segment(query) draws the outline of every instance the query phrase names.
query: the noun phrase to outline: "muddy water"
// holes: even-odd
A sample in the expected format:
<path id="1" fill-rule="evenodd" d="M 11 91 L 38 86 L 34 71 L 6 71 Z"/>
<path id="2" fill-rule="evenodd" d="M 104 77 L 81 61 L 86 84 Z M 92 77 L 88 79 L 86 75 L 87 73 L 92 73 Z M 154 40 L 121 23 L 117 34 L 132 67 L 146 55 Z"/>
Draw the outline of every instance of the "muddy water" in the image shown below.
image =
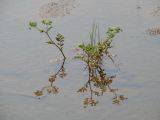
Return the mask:
<path id="1" fill-rule="evenodd" d="M 69 58 L 65 65 L 68 74 L 66 78 L 59 80 L 56 84 L 60 89 L 60 93 L 55 96 L 48 96 L 39 100 L 33 96 L 33 91 L 34 91 L 48 84 L 48 76 L 58 69 L 60 63 L 56 64 L 53 60 L 60 57 L 59 52 L 53 47 L 45 44 L 45 36 L 40 34 L 36 31 L 27 29 L 27 22 L 32 19 L 40 21 L 39 11 L 42 6 L 47 4 L 50 1 L 38 0 L 29 0 L 25 1 L 17 0 L 2 0 L 0 3 L 0 42 L 1 40 L 0 49 L 0 120 L 42 120 L 47 119 L 66 120 L 80 120 L 84 119 L 89 120 L 115 120 L 119 119 L 126 120 L 159 120 L 160 104 L 159 86 L 160 84 L 159 77 L 160 67 L 159 63 L 160 59 L 160 36 L 151 36 L 146 34 L 145 30 L 151 27 L 155 27 L 160 26 L 159 20 L 160 18 L 159 13 L 153 15 L 153 13 L 160 5 L 160 0 L 100 0 L 77 0 L 73 3 L 76 7 L 68 12 L 70 12 L 70 14 L 61 17 L 52 17 L 55 25 L 53 32 L 62 32 L 66 38 L 65 45 L 65 52 Z M 102 36 L 105 34 L 103 32 L 107 26 L 115 25 L 120 26 L 123 30 L 115 40 L 114 43 L 114 47 L 111 52 L 119 56 L 115 59 L 120 65 L 120 70 L 114 82 L 113 86 L 118 87 L 120 92 L 126 95 L 129 99 L 122 105 L 112 105 L 112 94 L 104 95 L 103 97 L 99 98 L 100 102 L 97 107 L 84 109 L 81 103 L 84 96 L 76 93 L 77 89 L 82 85 L 86 78 L 87 73 L 83 72 L 82 63 L 80 62 L 69 60 L 73 57 L 72 48 L 82 41 L 87 42 L 89 37 L 88 33 L 94 20 L 100 25 Z M 109 71 L 115 71 L 111 69 Z"/>

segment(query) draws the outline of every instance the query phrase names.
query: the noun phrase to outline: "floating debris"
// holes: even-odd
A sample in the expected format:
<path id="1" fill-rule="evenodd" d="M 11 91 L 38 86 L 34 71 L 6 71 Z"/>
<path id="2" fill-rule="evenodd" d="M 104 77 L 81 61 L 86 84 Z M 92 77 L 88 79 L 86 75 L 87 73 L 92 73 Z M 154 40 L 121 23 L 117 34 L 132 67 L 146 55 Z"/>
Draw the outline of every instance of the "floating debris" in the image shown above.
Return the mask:
<path id="1" fill-rule="evenodd" d="M 151 11 L 151 15 L 155 16 L 159 16 L 160 14 L 160 6 L 156 7 L 153 11 L 152 13 Z"/>
<path id="2" fill-rule="evenodd" d="M 160 27 L 152 27 L 154 28 L 150 28 L 146 30 L 147 33 L 151 35 L 160 35 Z"/>
<path id="3" fill-rule="evenodd" d="M 137 4 L 136 7 L 137 9 L 141 9 L 142 7 L 141 6 Z"/>
<path id="4" fill-rule="evenodd" d="M 40 8 L 39 13 L 40 17 L 43 18 L 57 17 L 61 16 L 60 17 L 64 16 L 68 14 L 70 14 L 70 12 L 75 6 L 73 5 L 75 0 L 51 0 L 49 3 L 45 4 Z"/>

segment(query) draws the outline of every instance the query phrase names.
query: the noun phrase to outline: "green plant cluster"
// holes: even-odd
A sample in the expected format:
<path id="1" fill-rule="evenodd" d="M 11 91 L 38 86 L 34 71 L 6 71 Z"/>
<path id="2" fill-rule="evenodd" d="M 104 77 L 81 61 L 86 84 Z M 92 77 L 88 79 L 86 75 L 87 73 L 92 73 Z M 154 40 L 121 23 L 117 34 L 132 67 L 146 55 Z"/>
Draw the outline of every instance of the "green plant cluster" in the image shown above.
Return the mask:
<path id="1" fill-rule="evenodd" d="M 109 86 L 112 82 L 115 76 L 107 76 L 107 75 L 104 68 L 103 63 L 105 57 L 109 57 L 113 62 L 113 60 L 110 53 L 109 52 L 109 48 L 112 48 L 112 42 L 114 37 L 121 31 L 123 31 L 118 27 L 109 27 L 107 30 L 105 38 L 101 39 L 100 40 L 99 34 L 97 25 L 94 24 L 91 32 L 90 35 L 91 42 L 87 44 L 83 43 L 79 45 L 79 47 L 82 51 L 82 53 L 75 56 L 75 59 L 78 59 L 84 62 L 85 62 L 88 73 L 89 74 L 88 79 L 84 86 L 83 86 L 77 91 L 83 93 L 87 91 L 88 89 L 90 92 L 90 98 L 85 98 L 83 104 L 84 102 L 84 107 L 91 106 L 97 106 L 95 105 L 99 102 L 93 99 L 93 95 L 98 96 L 104 95 L 102 94 L 107 91 L 113 92 L 116 97 L 114 97 L 114 102 L 115 100 L 115 98 L 119 98 L 114 89 L 110 89 L 112 88 Z M 116 103 L 118 103 L 123 99 L 116 99 Z M 95 91 L 93 88 L 94 86 L 96 89 Z"/>
<path id="2" fill-rule="evenodd" d="M 113 100 L 113 104 L 118 104 L 127 99 L 124 95 L 118 95 L 117 92 L 118 89 L 112 89 L 110 85 L 112 84 L 113 80 L 116 76 L 108 76 L 106 72 L 103 64 L 107 57 L 114 63 L 114 61 L 112 57 L 112 55 L 109 50 L 112 46 L 113 39 L 117 36 L 118 33 L 122 31 L 123 30 L 119 27 L 109 27 L 106 32 L 104 39 L 100 37 L 99 29 L 98 25 L 94 24 L 93 23 L 92 31 L 89 33 L 90 37 L 90 43 L 82 43 L 78 46 L 81 51 L 81 53 L 77 53 L 77 54 L 74 58 L 84 62 L 86 66 L 87 67 L 85 67 L 88 72 L 88 79 L 86 82 L 77 92 L 84 93 L 89 91 L 90 95 L 90 97 L 85 98 L 83 102 L 84 106 L 84 107 L 91 106 L 95 106 L 100 102 L 96 100 L 95 101 L 94 97 L 98 97 L 103 95 L 106 92 L 110 92 L 114 94 Z M 57 47 L 61 53 L 64 59 L 62 64 L 59 70 L 54 74 L 50 76 L 48 80 L 50 84 L 50 86 L 46 86 L 41 89 L 34 92 L 36 96 L 40 97 L 44 95 L 44 92 L 56 94 L 58 93 L 58 88 L 52 84 L 56 81 L 57 75 L 62 78 L 66 76 L 64 65 L 66 57 L 64 54 L 63 50 L 64 44 L 64 39 L 65 39 L 63 35 L 59 33 L 56 35 L 54 39 L 52 39 L 49 33 L 52 28 L 53 28 L 52 23 L 52 21 L 48 20 L 42 20 L 41 22 L 44 26 L 44 28 L 39 28 L 37 22 L 33 21 L 29 22 L 30 29 L 34 29 L 33 28 L 37 30 L 41 33 L 45 33 L 49 40 L 45 43 L 51 44 Z"/>

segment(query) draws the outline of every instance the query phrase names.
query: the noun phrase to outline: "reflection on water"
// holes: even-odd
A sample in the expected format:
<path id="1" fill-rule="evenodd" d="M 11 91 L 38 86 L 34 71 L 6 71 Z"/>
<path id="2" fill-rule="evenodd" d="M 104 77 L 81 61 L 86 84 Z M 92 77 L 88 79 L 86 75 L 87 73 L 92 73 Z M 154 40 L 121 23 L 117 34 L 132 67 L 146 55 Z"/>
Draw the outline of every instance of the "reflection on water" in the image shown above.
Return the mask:
<path id="1" fill-rule="evenodd" d="M 118 61 L 123 64 L 120 65 L 121 70 L 116 77 L 112 85 L 120 89 L 117 91 L 125 95 L 130 99 L 124 104 L 119 106 L 111 104 L 112 94 L 104 94 L 102 99 L 98 97 L 99 102 L 97 106 L 92 108 L 82 109 L 80 101 L 84 96 L 75 93 L 78 88 L 86 82 L 87 75 L 81 71 L 84 64 L 72 62 L 68 65 L 66 60 L 65 67 L 68 73 L 64 80 L 58 80 L 58 74 L 56 80 L 56 82 L 52 85 L 59 87 L 62 92 L 55 97 L 50 95 L 39 101 L 32 96 L 34 88 L 40 88 L 44 86 L 50 86 L 50 82 L 47 82 L 49 75 L 52 75 L 53 65 L 47 60 L 59 58 L 61 56 L 57 50 L 45 44 L 42 43 L 46 37 L 36 32 L 32 32 L 27 29 L 28 22 L 32 19 L 39 21 L 39 15 L 38 13 L 41 6 L 48 2 L 50 0 L 28 0 L 24 1 L 20 0 L 1 0 L 0 7 L 0 39 L 1 37 L 0 51 L 0 119 L 5 120 L 47 120 L 51 119 L 62 120 L 107 120 L 115 120 L 119 119 L 126 120 L 159 120 L 160 103 L 159 105 L 160 97 L 159 93 L 160 89 L 160 73 L 159 75 L 160 67 L 159 63 L 160 59 L 160 41 L 159 36 L 150 36 L 145 33 L 146 28 L 159 27 L 159 15 L 154 16 L 150 14 L 157 6 L 160 6 L 160 0 L 79 0 L 79 6 L 75 9 L 72 10 L 72 15 L 55 18 L 54 23 L 58 26 L 57 31 L 61 31 L 66 38 L 65 45 L 65 50 L 66 56 L 74 57 L 68 48 L 73 48 L 83 40 L 87 43 L 89 30 L 88 28 L 94 20 L 100 22 L 102 30 L 106 30 L 106 26 L 117 25 L 121 27 L 124 30 L 114 42 L 115 46 L 112 52 L 118 54 Z M 140 1 L 141 9 L 137 12 L 137 1 Z M 71 70 L 72 75 L 69 74 Z"/>
<path id="2" fill-rule="evenodd" d="M 38 95 L 39 99 L 40 97 L 45 95 L 46 92 L 49 94 L 53 93 L 51 94 L 56 94 L 60 91 L 57 90 L 59 89 L 56 85 L 52 84 L 55 83 L 58 78 L 58 77 L 63 78 L 67 75 L 65 71 L 65 70 L 64 66 L 65 62 L 66 59 L 63 59 L 63 61 L 60 67 L 57 71 L 57 72 L 51 75 L 50 76 L 48 80 L 48 82 L 51 84 L 49 86 L 45 86 L 35 92 L 34 92 L 37 97 Z"/>
<path id="3" fill-rule="evenodd" d="M 100 102 L 96 100 L 95 101 L 95 97 L 99 97 L 104 95 L 104 93 L 113 93 L 114 97 L 112 99 L 112 103 L 115 104 L 119 104 L 123 102 L 125 100 L 129 98 L 127 98 L 123 95 L 120 95 L 116 92 L 118 92 L 118 88 L 115 88 L 117 89 L 111 87 L 110 84 L 112 83 L 113 79 L 116 76 L 110 76 L 109 78 L 108 76 L 106 82 L 104 79 L 105 84 L 107 84 L 107 85 L 105 88 L 104 85 L 102 89 L 101 87 L 99 91 L 99 86 L 97 86 L 95 82 L 93 80 L 89 81 L 89 80 L 85 83 L 83 87 L 82 87 L 76 92 L 82 93 L 89 92 L 90 94 L 90 96 L 84 99 L 83 102 L 84 108 L 88 107 L 89 106 L 95 106 Z M 89 90 L 88 88 L 89 86 Z"/>

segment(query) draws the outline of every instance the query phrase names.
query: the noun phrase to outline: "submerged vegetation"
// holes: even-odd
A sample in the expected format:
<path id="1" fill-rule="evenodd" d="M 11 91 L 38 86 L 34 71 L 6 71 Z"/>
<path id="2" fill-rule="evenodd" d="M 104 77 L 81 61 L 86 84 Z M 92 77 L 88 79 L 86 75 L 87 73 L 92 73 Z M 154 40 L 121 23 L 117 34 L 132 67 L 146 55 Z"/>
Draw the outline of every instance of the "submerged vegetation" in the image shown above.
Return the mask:
<path id="1" fill-rule="evenodd" d="M 95 105 L 99 102 L 93 98 L 95 97 L 93 96 L 101 96 L 106 92 L 111 92 L 114 94 L 113 103 L 113 104 L 117 103 L 118 104 L 127 98 L 122 95 L 119 95 L 115 92 L 119 89 L 112 89 L 110 85 L 112 83 L 113 79 L 116 76 L 108 76 L 105 71 L 105 69 L 103 63 L 106 57 L 110 58 L 110 59 L 114 64 L 114 61 L 111 54 L 110 55 L 109 49 L 112 48 L 112 42 L 114 37 L 121 31 L 123 31 L 118 27 L 109 27 L 106 33 L 106 37 L 103 39 L 100 38 L 99 30 L 98 25 L 94 24 L 93 23 L 92 31 L 90 34 L 90 43 L 86 44 L 84 43 L 80 44 L 79 47 L 80 48 L 82 52 L 76 55 L 75 58 L 85 62 L 87 71 L 88 71 L 88 79 L 87 81 L 77 92 L 83 93 L 89 91 L 90 93 L 90 97 L 85 98 L 83 102 L 84 106 L 84 107 L 91 106 L 97 106 Z"/>

